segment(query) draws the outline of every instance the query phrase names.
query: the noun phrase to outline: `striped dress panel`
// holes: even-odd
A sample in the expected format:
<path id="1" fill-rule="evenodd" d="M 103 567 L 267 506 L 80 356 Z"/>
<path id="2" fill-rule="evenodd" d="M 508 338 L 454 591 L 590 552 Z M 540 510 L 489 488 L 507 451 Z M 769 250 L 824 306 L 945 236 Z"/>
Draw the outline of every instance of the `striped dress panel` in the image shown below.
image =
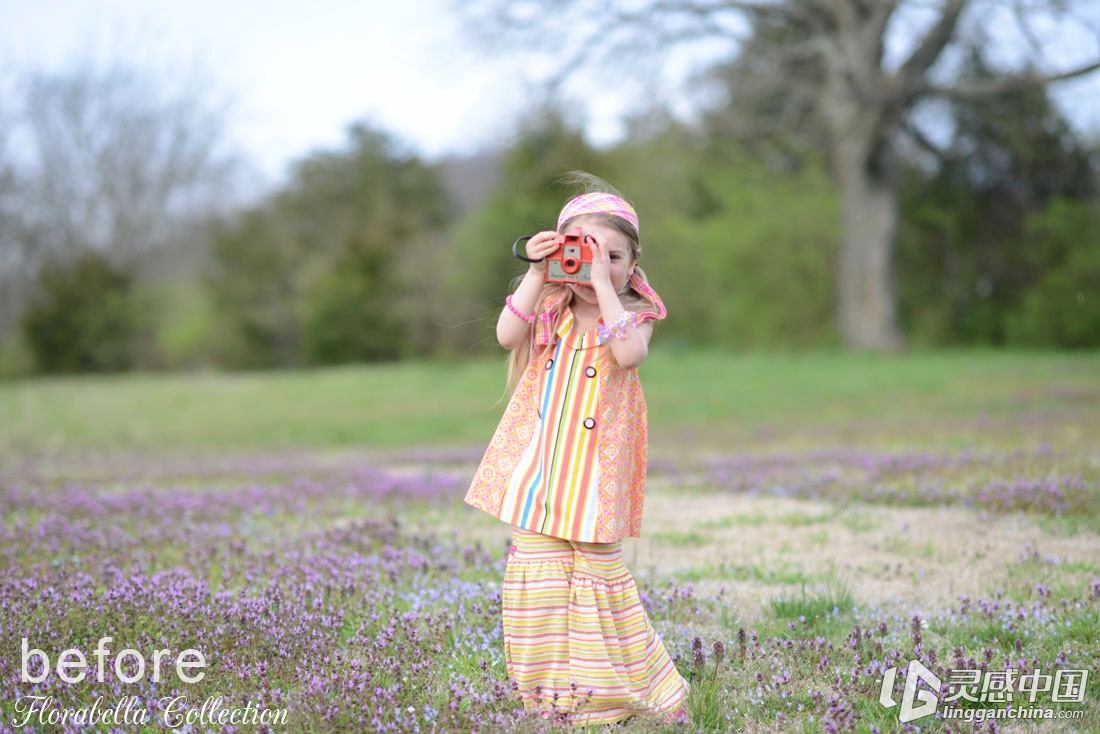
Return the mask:
<path id="1" fill-rule="evenodd" d="M 599 351 L 594 331 L 581 335 L 572 334 L 573 315 L 567 311 L 559 330 L 562 335 L 551 354 L 545 357 L 539 387 L 539 420 L 533 436 L 511 476 L 503 498 L 500 517 L 514 525 L 557 537 L 594 538 L 599 510 L 599 462 L 596 458 L 598 446 Z"/>

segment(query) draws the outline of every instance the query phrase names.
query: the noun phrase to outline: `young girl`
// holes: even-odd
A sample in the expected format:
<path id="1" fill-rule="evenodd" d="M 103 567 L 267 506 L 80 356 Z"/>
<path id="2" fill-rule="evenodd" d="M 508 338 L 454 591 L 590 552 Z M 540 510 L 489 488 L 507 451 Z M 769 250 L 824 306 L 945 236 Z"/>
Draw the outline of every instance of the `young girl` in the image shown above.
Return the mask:
<path id="1" fill-rule="evenodd" d="M 511 351 L 508 378 L 513 394 L 465 499 L 467 503 L 515 526 L 502 594 L 506 664 L 527 709 L 562 715 L 579 724 L 615 722 L 640 713 L 677 718 L 683 714 L 688 689 L 647 618 L 633 579 L 622 563 L 621 539 L 640 535 L 647 454 L 646 406 L 636 369 L 646 357 L 654 320 L 665 318 L 665 307 L 637 264 L 640 253 L 637 216 L 632 206 L 598 178 L 583 176 L 591 191 L 567 201 L 559 216 L 557 231 L 541 232 L 527 240 L 528 271 L 502 311 L 496 327 L 499 343 Z M 591 284 L 547 283 L 545 257 L 556 250 L 566 233 L 579 234 L 592 251 Z"/>

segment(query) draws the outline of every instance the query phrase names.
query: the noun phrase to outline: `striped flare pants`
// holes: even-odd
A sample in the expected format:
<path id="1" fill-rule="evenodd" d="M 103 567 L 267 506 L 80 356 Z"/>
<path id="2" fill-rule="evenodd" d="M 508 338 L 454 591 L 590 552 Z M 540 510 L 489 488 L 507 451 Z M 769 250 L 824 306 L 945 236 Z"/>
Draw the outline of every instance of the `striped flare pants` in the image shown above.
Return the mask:
<path id="1" fill-rule="evenodd" d="M 615 722 L 634 715 L 670 715 L 686 706 L 687 684 L 674 665 L 643 609 L 634 580 L 622 562 L 622 542 L 603 544 L 572 542 L 515 528 L 502 591 L 504 645 L 508 674 L 518 687 L 525 709 L 568 719 L 578 725 Z"/>

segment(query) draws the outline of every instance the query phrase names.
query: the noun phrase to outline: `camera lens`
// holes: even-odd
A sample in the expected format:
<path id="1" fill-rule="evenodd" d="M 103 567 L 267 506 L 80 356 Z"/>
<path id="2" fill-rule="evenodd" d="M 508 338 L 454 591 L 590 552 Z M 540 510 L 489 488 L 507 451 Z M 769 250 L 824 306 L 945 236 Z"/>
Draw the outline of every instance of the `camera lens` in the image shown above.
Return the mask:
<path id="1" fill-rule="evenodd" d="M 561 262 L 562 270 L 567 273 L 574 274 L 580 270 L 580 262 L 578 258 L 572 257 L 564 257 Z"/>

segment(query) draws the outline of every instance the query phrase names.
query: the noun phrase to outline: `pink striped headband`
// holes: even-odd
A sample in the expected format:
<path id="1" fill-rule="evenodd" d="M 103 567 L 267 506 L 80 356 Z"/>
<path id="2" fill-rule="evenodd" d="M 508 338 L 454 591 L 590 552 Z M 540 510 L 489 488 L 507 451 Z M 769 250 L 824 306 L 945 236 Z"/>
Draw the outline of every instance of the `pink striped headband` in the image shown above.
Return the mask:
<path id="1" fill-rule="evenodd" d="M 638 218 L 634 208 L 622 198 L 613 194 L 594 192 L 575 197 L 566 203 L 559 215 L 557 227 L 559 231 L 566 222 L 578 216 L 589 214 L 608 214 L 619 217 L 630 223 L 636 232 L 639 231 Z"/>

